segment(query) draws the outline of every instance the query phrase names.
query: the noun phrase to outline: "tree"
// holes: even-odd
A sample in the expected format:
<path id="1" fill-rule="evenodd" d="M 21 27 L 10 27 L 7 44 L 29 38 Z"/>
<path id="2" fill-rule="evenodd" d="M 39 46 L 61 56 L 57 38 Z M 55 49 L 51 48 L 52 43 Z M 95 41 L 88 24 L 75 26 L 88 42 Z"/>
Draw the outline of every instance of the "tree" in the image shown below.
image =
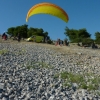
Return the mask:
<path id="1" fill-rule="evenodd" d="M 44 35 L 45 37 L 48 36 L 48 32 L 44 32 Z"/>
<path id="2" fill-rule="evenodd" d="M 82 44 L 84 45 L 91 46 L 91 45 L 94 41 L 94 40 L 90 38 L 86 38 L 82 40 Z"/>
<path id="3" fill-rule="evenodd" d="M 20 27 L 20 32 L 23 38 L 27 38 L 28 25 L 25 24 Z"/>
<path id="4" fill-rule="evenodd" d="M 7 33 L 12 36 L 17 36 L 18 33 L 20 33 L 23 38 L 27 38 L 28 25 L 24 24 L 24 25 L 14 27 L 8 28 Z"/>
<path id="5" fill-rule="evenodd" d="M 27 35 L 28 37 L 32 36 L 35 32 L 36 30 L 34 28 L 30 27 L 28 30 Z"/>
<path id="6" fill-rule="evenodd" d="M 90 38 L 91 35 L 89 34 L 85 28 L 81 29 L 79 29 L 78 32 L 78 37 L 85 38 Z"/>
<path id="7" fill-rule="evenodd" d="M 98 44 L 100 44 L 100 32 L 96 32 L 95 35 L 95 42 Z"/>
<path id="8" fill-rule="evenodd" d="M 33 36 L 31 35 L 43 36 L 43 34 L 44 30 L 42 29 L 41 29 L 30 27 L 28 30 L 28 37 Z"/>
<path id="9" fill-rule="evenodd" d="M 78 30 L 74 29 L 69 29 L 67 26 L 65 29 L 65 33 L 64 34 L 68 37 L 71 42 L 76 42 L 78 38 Z"/>
<path id="10" fill-rule="evenodd" d="M 10 36 L 14 36 L 14 33 L 15 27 L 12 27 L 7 29 L 7 34 L 12 35 Z"/>
<path id="11" fill-rule="evenodd" d="M 37 35 L 42 36 L 43 36 L 43 34 L 44 30 L 41 28 L 39 29 L 37 29 Z"/>
<path id="12" fill-rule="evenodd" d="M 34 28 L 32 27 L 28 28 L 28 25 L 24 24 L 24 25 L 13 27 L 8 28 L 7 33 L 12 36 L 16 37 L 18 34 L 19 33 L 22 35 L 20 36 L 24 38 L 31 37 L 33 35 L 37 36 L 41 36 L 48 37 L 50 40 L 50 37 L 48 36 L 48 32 L 44 32 L 44 31 L 41 27 L 40 29 L 38 28 Z"/>
<path id="13" fill-rule="evenodd" d="M 69 29 L 67 26 L 65 29 L 65 33 L 64 34 L 68 37 L 71 42 L 82 42 L 82 40 L 86 38 L 90 38 L 91 35 L 89 34 L 85 28 L 77 30 L 75 29 Z"/>

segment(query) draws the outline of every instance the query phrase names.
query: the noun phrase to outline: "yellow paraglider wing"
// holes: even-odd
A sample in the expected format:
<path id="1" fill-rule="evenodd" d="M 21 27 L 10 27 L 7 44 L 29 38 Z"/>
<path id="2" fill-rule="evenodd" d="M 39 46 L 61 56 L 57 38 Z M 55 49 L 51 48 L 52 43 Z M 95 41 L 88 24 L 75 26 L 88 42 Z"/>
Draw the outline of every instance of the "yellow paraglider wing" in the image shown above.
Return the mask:
<path id="1" fill-rule="evenodd" d="M 40 3 L 35 5 L 28 11 L 26 19 L 26 22 L 28 22 L 29 17 L 33 16 L 31 15 L 40 14 L 49 14 L 57 17 L 61 19 L 66 22 L 68 22 L 69 19 L 67 14 L 63 9 L 58 6 L 54 4 L 48 3 Z"/>

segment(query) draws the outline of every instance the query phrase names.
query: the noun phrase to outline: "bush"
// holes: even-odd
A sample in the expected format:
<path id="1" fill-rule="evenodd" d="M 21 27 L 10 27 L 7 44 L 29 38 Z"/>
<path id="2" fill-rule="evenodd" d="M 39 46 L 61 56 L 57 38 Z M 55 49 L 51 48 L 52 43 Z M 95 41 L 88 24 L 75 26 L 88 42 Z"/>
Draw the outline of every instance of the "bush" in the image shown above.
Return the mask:
<path id="1" fill-rule="evenodd" d="M 100 39 L 96 39 L 95 42 L 96 44 L 100 44 Z"/>
<path id="2" fill-rule="evenodd" d="M 51 44 L 54 42 L 52 40 L 47 40 L 49 41 L 46 43 Z"/>
<path id="3" fill-rule="evenodd" d="M 91 46 L 91 45 L 94 41 L 95 40 L 88 38 L 86 38 L 82 40 L 82 44 L 85 45 Z"/>

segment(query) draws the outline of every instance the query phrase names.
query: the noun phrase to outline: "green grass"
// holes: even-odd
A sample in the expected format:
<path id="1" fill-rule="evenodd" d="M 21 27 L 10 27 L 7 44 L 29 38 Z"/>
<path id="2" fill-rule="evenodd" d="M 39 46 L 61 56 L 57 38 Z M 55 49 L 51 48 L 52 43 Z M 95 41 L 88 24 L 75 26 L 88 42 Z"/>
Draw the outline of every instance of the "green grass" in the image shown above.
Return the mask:
<path id="1" fill-rule="evenodd" d="M 49 67 L 48 64 L 47 64 L 44 62 L 39 62 L 38 61 L 39 65 L 41 65 L 42 68 L 48 68 Z"/>
<path id="2" fill-rule="evenodd" d="M 63 79 L 67 79 L 73 83 L 79 83 L 80 81 L 84 81 L 83 78 L 83 76 L 78 74 L 75 74 L 66 72 L 62 72 L 60 73 L 61 75 L 62 80 Z"/>
<path id="3" fill-rule="evenodd" d="M 68 78 L 68 74 L 70 73 L 67 72 L 61 72 L 60 75 L 61 73 L 61 78 L 64 79 Z"/>
<path id="4" fill-rule="evenodd" d="M 41 68 L 50 68 L 50 69 L 54 68 L 54 67 L 44 62 L 39 62 L 38 62 L 40 66 L 41 64 Z"/>
<path id="5" fill-rule="evenodd" d="M 89 79 L 90 83 L 88 87 L 89 90 L 97 90 L 100 85 L 100 78 L 98 77 L 94 77 L 93 79 Z"/>
<path id="6" fill-rule="evenodd" d="M 90 84 L 87 86 L 87 90 L 91 91 L 92 90 L 97 90 L 97 87 L 95 87 L 95 84 Z"/>
<path id="7" fill-rule="evenodd" d="M 55 74 L 54 76 L 55 80 L 57 78 L 59 78 L 59 74 Z"/>
<path id="8" fill-rule="evenodd" d="M 81 82 L 80 87 L 80 88 L 85 89 L 89 88 L 88 87 L 86 82 Z"/>
<path id="9" fill-rule="evenodd" d="M 46 62 L 28 62 L 27 67 L 29 69 L 38 67 L 43 68 L 47 68 L 52 69 L 54 67 L 50 65 L 45 63 Z M 38 63 L 38 65 L 34 65 L 37 64 Z"/>
<path id="10" fill-rule="evenodd" d="M 98 91 L 97 94 L 98 95 L 100 96 L 100 91 Z"/>
<path id="11" fill-rule="evenodd" d="M 63 83 L 63 86 L 67 87 L 66 86 L 70 88 L 72 86 L 70 82 L 66 81 Z"/>
<path id="12" fill-rule="evenodd" d="M 0 55 L 2 55 L 8 53 L 8 50 L 0 50 Z"/>
<path id="13" fill-rule="evenodd" d="M 23 49 L 18 52 L 15 53 L 18 55 L 23 55 L 26 51 L 27 50 Z"/>
<path id="14" fill-rule="evenodd" d="M 56 74 L 55 73 L 54 78 L 59 78 L 60 75 L 60 78 L 64 80 L 64 81 L 63 85 L 66 86 L 71 87 L 72 82 L 73 83 L 77 83 L 78 87 L 82 89 L 86 89 L 90 91 L 93 90 L 98 90 L 98 89 L 100 85 L 100 77 L 92 76 L 90 76 L 94 74 L 89 73 L 85 74 L 89 76 L 87 76 L 88 79 L 85 78 L 84 75 L 76 74 L 74 74 L 70 72 L 65 71 L 58 74 Z"/>
<path id="15" fill-rule="evenodd" d="M 28 64 L 27 69 L 29 69 L 29 70 L 36 67 L 34 66 L 29 65 Z"/>

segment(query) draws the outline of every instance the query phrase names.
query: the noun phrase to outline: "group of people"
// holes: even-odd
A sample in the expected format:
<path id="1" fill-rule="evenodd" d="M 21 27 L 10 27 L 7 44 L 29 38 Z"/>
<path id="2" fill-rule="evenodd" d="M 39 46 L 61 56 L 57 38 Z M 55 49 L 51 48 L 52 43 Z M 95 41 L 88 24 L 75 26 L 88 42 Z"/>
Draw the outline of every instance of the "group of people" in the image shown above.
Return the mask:
<path id="1" fill-rule="evenodd" d="M 87 47 L 91 47 L 93 49 L 97 49 L 98 47 L 95 43 L 96 42 L 91 43 L 89 46 L 89 44 L 85 45 L 82 44 L 84 43 L 79 43 L 77 44 L 78 46 L 86 48 Z"/>
<path id="2" fill-rule="evenodd" d="M 64 40 L 57 39 L 55 46 L 60 45 L 61 46 L 65 46 L 63 45 L 69 46 L 69 41 L 68 40 L 62 41 Z M 21 39 L 21 34 L 19 33 L 18 32 L 17 37 L 13 37 L 13 40 L 18 40 L 19 43 Z M 8 38 L 9 37 L 5 34 L 7 33 L 3 33 L 2 38 L 3 40 L 7 40 Z M 45 41 L 47 44 L 48 39 L 46 36 Z M 37 37 L 33 37 L 35 38 Z M 35 40 L 37 39 L 33 39 Z M 11 35 L 11 37 L 12 37 L 12 36 Z"/>
<path id="3" fill-rule="evenodd" d="M 8 36 L 7 37 L 6 33 L 3 33 L 2 38 L 3 40 L 7 40 Z"/>
<path id="4" fill-rule="evenodd" d="M 62 41 L 64 40 L 57 39 L 55 46 L 60 45 L 61 46 L 65 46 L 63 45 L 68 46 L 69 46 L 69 41 L 68 40 Z"/>
<path id="5" fill-rule="evenodd" d="M 17 37 L 13 37 L 13 40 L 18 40 L 19 43 L 21 39 L 21 36 L 19 32 L 17 35 Z M 2 34 L 2 39 L 5 40 L 9 39 L 8 38 L 7 34 L 5 33 Z M 12 37 L 11 35 L 10 39 Z"/>
<path id="6" fill-rule="evenodd" d="M 21 38 L 21 36 L 19 32 L 17 36 L 18 38 L 18 42 L 20 42 Z"/>
<path id="7" fill-rule="evenodd" d="M 13 40 L 18 40 L 19 43 L 21 39 L 21 36 L 19 32 L 16 37 L 15 35 L 13 38 Z"/>

